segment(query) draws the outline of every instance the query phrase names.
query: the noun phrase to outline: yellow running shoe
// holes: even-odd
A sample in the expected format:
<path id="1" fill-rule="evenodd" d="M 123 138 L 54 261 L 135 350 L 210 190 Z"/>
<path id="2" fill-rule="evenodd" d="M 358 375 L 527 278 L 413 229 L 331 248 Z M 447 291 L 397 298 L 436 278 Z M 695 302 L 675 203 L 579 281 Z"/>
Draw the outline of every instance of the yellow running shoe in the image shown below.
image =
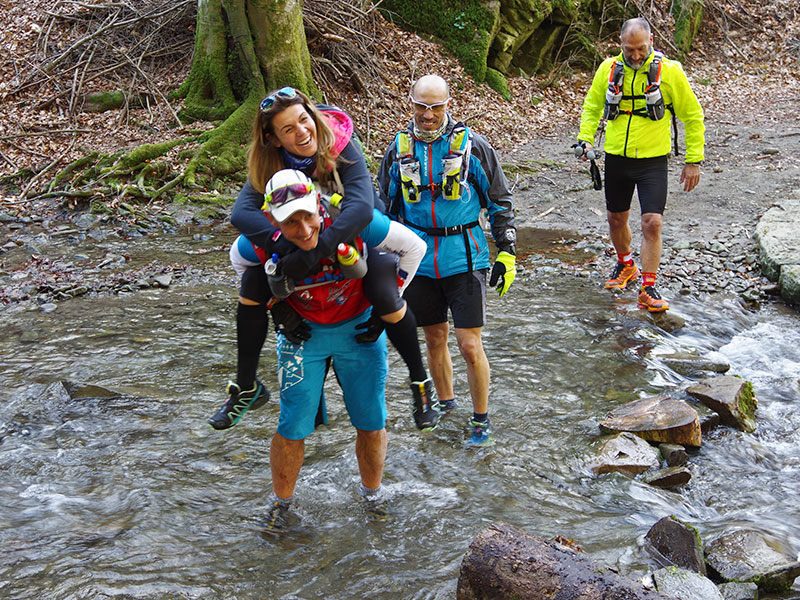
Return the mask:
<path id="1" fill-rule="evenodd" d="M 661 298 L 660 294 L 656 290 L 654 286 L 646 286 L 642 288 L 638 297 L 638 308 L 645 309 L 645 308 L 650 312 L 662 312 L 668 310 L 669 308 L 667 301 Z"/>
<path id="2" fill-rule="evenodd" d="M 640 273 L 639 269 L 635 264 L 627 265 L 623 263 L 618 263 L 612 273 L 611 278 L 605 282 L 605 289 L 612 289 L 623 290 L 629 282 L 639 277 Z"/>

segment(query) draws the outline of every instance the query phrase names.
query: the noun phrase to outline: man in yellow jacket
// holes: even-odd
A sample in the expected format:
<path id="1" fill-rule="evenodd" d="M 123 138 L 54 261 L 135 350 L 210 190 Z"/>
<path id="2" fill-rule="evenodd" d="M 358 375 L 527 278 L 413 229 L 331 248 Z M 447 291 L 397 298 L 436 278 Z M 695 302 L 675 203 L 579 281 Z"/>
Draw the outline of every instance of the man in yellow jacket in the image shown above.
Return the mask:
<path id="1" fill-rule="evenodd" d="M 669 307 L 654 286 L 662 249 L 661 231 L 668 184 L 668 157 L 671 147 L 672 114 L 685 124 L 686 155 L 680 179 L 684 191 L 691 191 L 700 181 L 700 165 L 704 158 L 704 114 L 680 64 L 653 50 L 653 36 L 648 22 L 640 17 L 624 22 L 621 32 L 621 54 L 604 61 L 597 70 L 583 106 L 578 142 L 584 149 L 583 160 L 590 151 L 601 117 L 607 119 L 605 149 L 605 198 L 611 239 L 618 256 L 618 262 L 605 288 L 620 291 L 641 275 L 631 253 L 632 234 L 628 223 L 633 191 L 637 190 L 641 208 L 642 245 L 641 249 L 642 279 L 638 306 L 653 312 L 666 311 Z"/>

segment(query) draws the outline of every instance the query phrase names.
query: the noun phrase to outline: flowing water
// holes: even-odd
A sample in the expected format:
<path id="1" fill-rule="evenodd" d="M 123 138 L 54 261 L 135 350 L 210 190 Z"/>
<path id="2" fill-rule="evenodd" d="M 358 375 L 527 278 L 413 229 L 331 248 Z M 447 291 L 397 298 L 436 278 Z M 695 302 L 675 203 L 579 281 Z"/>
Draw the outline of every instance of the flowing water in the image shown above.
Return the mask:
<path id="1" fill-rule="evenodd" d="M 640 316 L 631 293 L 616 298 L 601 289 L 597 278 L 581 277 L 541 256 L 533 256 L 504 300 L 491 295 L 484 341 L 492 367 L 490 407 L 498 444 L 478 451 L 465 449 L 467 401 L 430 434 L 418 434 L 410 417 L 403 367 L 393 349 L 387 394 L 389 447 L 385 480 L 390 515 L 382 519 L 366 512 L 358 497 L 354 439 L 335 386 L 329 383 L 331 423 L 309 437 L 293 509 L 298 519 L 280 539 L 263 535 L 258 523 L 270 490 L 268 443 L 277 421 L 278 406 L 272 401 L 226 432 L 215 432 L 204 423 L 224 397 L 224 383 L 235 371 L 234 309 L 236 288 L 222 251 L 200 255 L 207 277 L 179 280 L 170 287 L 117 296 L 85 297 L 61 303 L 54 312 L 4 310 L 0 334 L 0 598 L 68 599 L 454 598 L 461 559 L 474 536 L 494 521 L 503 520 L 534 534 L 572 538 L 591 556 L 637 578 L 655 565 L 641 547 L 641 538 L 660 517 L 673 514 L 697 527 L 706 541 L 724 531 L 745 527 L 761 530 L 797 553 L 800 548 L 800 357 L 800 317 L 780 304 L 749 312 L 727 297 L 673 297 L 673 312 L 686 318 L 687 326 L 670 334 Z M 679 491 L 661 490 L 620 475 L 591 476 L 583 464 L 600 440 L 598 423 L 613 408 L 640 397 L 678 391 L 693 381 L 667 368 L 660 356 L 685 349 L 728 360 L 732 372 L 753 381 L 759 400 L 758 429 L 753 435 L 719 427 L 691 455 L 692 482 Z M 186 251 L 223 245 L 228 237 L 144 239 L 131 246 L 152 259 L 187 260 Z M 99 385 L 122 394 L 114 398 L 65 399 L 53 383 L 63 380 Z M 275 389 L 274 337 L 270 333 L 259 371 L 270 388 Z M 457 393 L 464 399 L 467 387 L 462 361 L 453 347 Z M 798 597 L 799 584 L 783 598 Z"/>

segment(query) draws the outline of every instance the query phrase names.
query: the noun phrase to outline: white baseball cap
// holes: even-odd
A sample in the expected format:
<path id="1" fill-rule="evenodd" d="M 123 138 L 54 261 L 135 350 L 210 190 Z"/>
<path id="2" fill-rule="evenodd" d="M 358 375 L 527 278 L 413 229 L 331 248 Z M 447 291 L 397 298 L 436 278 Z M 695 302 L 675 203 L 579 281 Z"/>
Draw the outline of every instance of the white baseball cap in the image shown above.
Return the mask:
<path id="1" fill-rule="evenodd" d="M 264 204 L 261 209 L 268 211 L 276 221 L 282 222 L 298 211 L 305 211 L 311 213 L 316 213 L 319 194 L 310 178 L 300 171 L 291 169 L 284 169 L 275 173 L 265 186 Z"/>

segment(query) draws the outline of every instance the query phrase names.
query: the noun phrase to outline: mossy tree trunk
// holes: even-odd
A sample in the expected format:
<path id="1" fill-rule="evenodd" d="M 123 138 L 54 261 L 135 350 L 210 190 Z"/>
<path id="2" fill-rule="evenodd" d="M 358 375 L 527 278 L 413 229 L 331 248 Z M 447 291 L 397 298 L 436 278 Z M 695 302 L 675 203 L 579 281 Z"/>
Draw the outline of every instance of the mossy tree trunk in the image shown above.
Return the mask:
<path id="1" fill-rule="evenodd" d="M 222 120 L 221 124 L 204 138 L 202 146 L 188 164 L 183 182 L 189 186 L 200 183 L 204 176 L 224 175 L 243 168 L 244 145 L 249 139 L 252 123 L 260 101 L 269 89 L 290 85 L 316 98 L 319 92 L 313 80 L 309 55 L 303 25 L 301 0 L 198 0 L 194 53 L 192 67 L 186 81 L 176 94 L 184 99 L 184 107 L 179 116 L 184 120 Z"/>

